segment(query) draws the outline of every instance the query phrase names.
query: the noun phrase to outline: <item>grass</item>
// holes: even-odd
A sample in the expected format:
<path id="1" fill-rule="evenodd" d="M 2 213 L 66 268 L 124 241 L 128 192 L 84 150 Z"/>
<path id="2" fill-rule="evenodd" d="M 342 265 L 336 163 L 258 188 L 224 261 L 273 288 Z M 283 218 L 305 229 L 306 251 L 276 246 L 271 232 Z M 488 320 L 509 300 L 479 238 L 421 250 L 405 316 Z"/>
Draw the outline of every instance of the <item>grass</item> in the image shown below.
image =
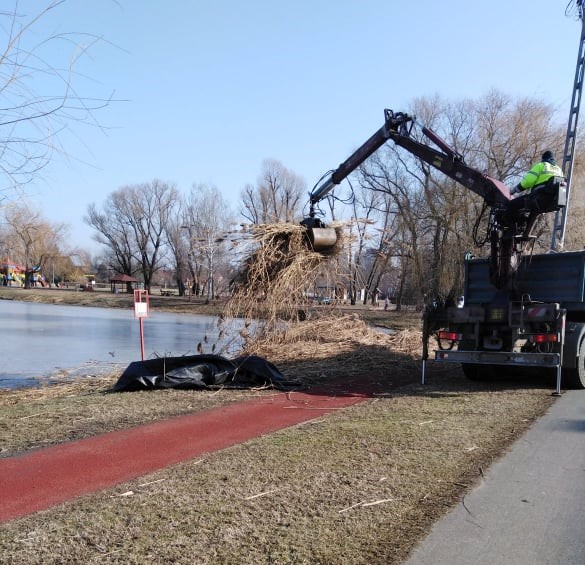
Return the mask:
<path id="1" fill-rule="evenodd" d="M 190 461 L 119 486 L 4 525 L 0 531 L 0 550 L 6 562 L 19 564 L 96 563 L 141 563 L 256 564 L 260 563 L 347 564 L 400 563 L 435 520 L 481 477 L 481 469 L 485 468 L 553 402 L 548 390 L 513 386 L 472 387 L 459 375 L 436 375 L 428 386 L 413 384 L 375 396 L 369 401 L 281 432 Z"/>
<path id="2" fill-rule="evenodd" d="M 0 287 L 0 300 L 14 300 L 30 302 L 47 303 L 63 305 L 87 306 L 134 309 L 134 299 L 133 294 L 123 293 L 116 294 L 105 291 L 88 292 L 69 289 L 55 289 L 41 288 L 27 289 L 11 287 Z M 164 311 L 180 313 L 187 313 L 216 315 L 221 311 L 222 301 L 206 302 L 205 298 L 197 297 L 159 296 L 155 293 L 149 296 L 150 307 Z"/>
<path id="3" fill-rule="evenodd" d="M 89 377 L 69 382 L 19 390 L 0 390 L 0 457 L 12 456 L 26 450 L 124 428 L 158 419 L 190 413 L 243 400 L 258 395 L 274 394 L 273 390 L 241 390 L 217 389 L 201 391 L 162 390 L 115 394 L 109 392 L 119 375 L 113 374 L 104 378 Z M 416 365 L 408 351 L 418 346 L 421 337 L 416 333 L 399 334 L 407 337 L 406 346 L 401 345 L 400 337 L 384 335 L 373 331 L 353 315 L 332 318 L 326 317 L 296 324 L 288 331 L 286 344 L 267 343 L 259 353 L 276 362 L 287 377 L 301 382 L 304 387 L 319 386 L 356 388 L 366 384 L 372 386 L 382 378 L 380 367 L 394 367 L 393 382 L 386 381 L 384 385 L 394 387 L 417 379 Z M 353 383 L 348 380 L 348 372 L 353 375 Z"/>
<path id="4" fill-rule="evenodd" d="M 284 343 L 266 342 L 264 354 L 289 377 L 301 379 L 309 390 L 317 386 L 338 394 L 348 391 L 367 391 L 369 400 L 334 413 L 152 474 L 0 526 L 0 554 L 3 562 L 18 564 L 105 563 L 264 564 L 400 564 L 433 523 L 481 479 L 482 472 L 553 403 L 550 383 L 503 382 L 470 383 L 456 366 L 429 366 L 426 386 L 420 386 L 420 330 L 406 329 L 392 336 L 371 331 L 355 314 L 350 315 L 320 316 L 290 327 Z M 269 390 L 162 391 L 116 394 L 107 393 L 117 375 L 34 389 L 0 392 L 0 445 L 5 457 L 41 446 L 244 399 L 257 394 L 276 394 Z M 419 325 L 416 316 L 405 317 L 402 324 L 410 329 Z"/>
<path id="5" fill-rule="evenodd" d="M 64 289 L 28 289 L 5 287 L 0 286 L 0 300 L 13 300 L 63 305 L 90 306 L 133 309 L 133 295 L 124 293 L 118 294 L 103 291 L 87 292 Z M 345 303 L 331 306 L 317 307 L 316 311 L 336 311 L 357 313 L 364 319 L 373 325 L 402 329 L 414 327 L 420 327 L 421 314 L 408 309 L 397 312 L 393 310 L 384 311 L 382 307 L 375 307 L 359 303 L 353 306 Z M 215 300 L 209 303 L 202 297 L 159 296 L 155 293 L 149 296 L 150 307 L 157 310 L 178 313 L 208 315 L 218 315 L 223 312 L 225 300 Z"/>

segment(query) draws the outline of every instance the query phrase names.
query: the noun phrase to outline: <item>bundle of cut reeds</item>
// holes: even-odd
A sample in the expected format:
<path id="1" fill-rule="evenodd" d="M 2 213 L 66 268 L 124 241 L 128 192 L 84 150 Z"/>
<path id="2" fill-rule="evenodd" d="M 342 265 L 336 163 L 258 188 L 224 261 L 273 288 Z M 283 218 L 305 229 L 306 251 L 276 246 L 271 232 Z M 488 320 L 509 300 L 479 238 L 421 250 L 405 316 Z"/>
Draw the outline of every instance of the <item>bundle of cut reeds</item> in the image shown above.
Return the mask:
<path id="1" fill-rule="evenodd" d="M 336 268 L 331 260 L 340 251 L 343 231 L 341 226 L 335 227 L 338 237 L 338 243 L 325 254 L 311 249 L 306 236 L 306 229 L 299 224 L 279 223 L 252 226 L 251 231 L 255 242 L 254 249 L 244 261 L 241 271 L 234 281 L 231 298 L 226 308 L 226 317 L 231 318 L 237 317 L 255 321 L 254 336 L 277 335 L 282 332 L 286 323 L 302 320 L 306 317 L 308 294 L 314 286 L 316 278 L 326 268 Z M 246 330 L 244 337 L 249 337 Z"/>

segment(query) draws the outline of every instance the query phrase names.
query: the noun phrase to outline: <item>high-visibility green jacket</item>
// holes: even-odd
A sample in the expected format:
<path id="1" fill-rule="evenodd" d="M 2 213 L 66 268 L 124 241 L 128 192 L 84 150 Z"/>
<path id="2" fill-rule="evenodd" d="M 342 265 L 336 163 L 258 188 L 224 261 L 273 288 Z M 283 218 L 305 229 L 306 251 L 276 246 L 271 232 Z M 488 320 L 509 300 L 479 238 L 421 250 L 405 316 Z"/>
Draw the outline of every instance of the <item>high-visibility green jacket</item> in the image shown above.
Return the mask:
<path id="1" fill-rule="evenodd" d="M 542 161 L 535 164 L 525 175 L 519 185 L 522 190 L 529 193 L 535 186 L 543 184 L 554 176 L 564 177 L 563 171 L 558 165 L 550 163 L 546 161 Z"/>

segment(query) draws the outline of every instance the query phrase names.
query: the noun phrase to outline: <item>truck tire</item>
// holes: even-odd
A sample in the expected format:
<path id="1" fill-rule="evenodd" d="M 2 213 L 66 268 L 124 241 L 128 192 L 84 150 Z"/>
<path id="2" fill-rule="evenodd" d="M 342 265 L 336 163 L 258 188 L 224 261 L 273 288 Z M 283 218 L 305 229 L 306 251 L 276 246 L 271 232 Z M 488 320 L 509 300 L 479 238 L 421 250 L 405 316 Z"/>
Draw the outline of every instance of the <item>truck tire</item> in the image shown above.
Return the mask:
<path id="1" fill-rule="evenodd" d="M 570 368 L 562 370 L 562 380 L 567 388 L 584 389 L 585 387 L 585 339 L 581 341 L 576 362 L 576 368 Z"/>

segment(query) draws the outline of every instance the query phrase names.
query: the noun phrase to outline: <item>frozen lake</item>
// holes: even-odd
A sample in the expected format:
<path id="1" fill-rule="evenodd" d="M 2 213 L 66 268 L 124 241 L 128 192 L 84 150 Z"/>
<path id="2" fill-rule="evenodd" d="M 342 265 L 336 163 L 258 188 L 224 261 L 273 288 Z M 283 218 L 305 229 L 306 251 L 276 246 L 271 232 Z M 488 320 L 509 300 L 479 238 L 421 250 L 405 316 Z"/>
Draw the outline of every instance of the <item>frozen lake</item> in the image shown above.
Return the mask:
<path id="1" fill-rule="evenodd" d="M 131 362 L 141 360 L 139 321 L 135 319 L 133 309 L 125 310 L 89 307 L 67 306 L 0 300 L 0 321 L 1 325 L 0 352 L 0 389 L 35 385 L 41 380 L 103 374 L 114 369 L 123 369 Z M 212 353 L 212 345 L 216 345 L 215 353 L 231 356 L 238 347 L 232 344 L 231 350 L 225 350 L 227 338 L 218 339 L 219 331 L 217 318 L 212 316 L 180 315 L 151 311 L 149 317 L 144 320 L 145 359 L 155 357 L 197 354 L 197 344 L 202 343 L 203 353 Z"/>

